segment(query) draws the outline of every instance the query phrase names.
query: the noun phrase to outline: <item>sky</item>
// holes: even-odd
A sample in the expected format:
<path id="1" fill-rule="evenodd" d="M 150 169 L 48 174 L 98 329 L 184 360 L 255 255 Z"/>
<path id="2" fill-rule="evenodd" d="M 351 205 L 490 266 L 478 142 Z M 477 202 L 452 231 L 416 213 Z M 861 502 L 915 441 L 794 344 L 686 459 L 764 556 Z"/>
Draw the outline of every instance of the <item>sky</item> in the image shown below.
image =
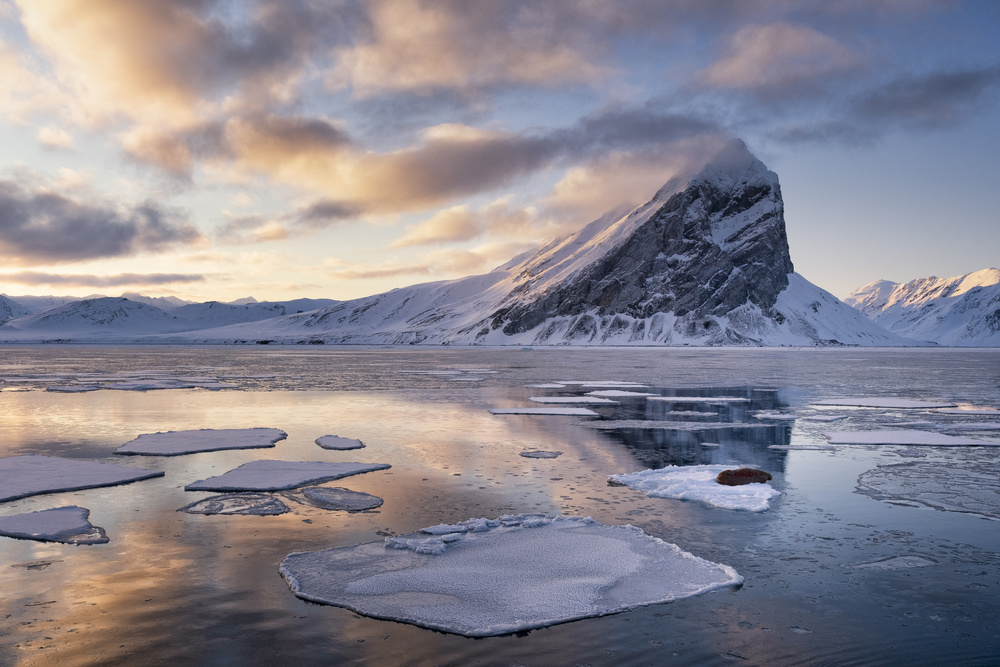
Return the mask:
<path id="1" fill-rule="evenodd" d="M 841 298 L 872 280 L 954 276 L 1000 264 L 1000 1 L 938 0 L 0 0 L 0 294 L 73 295 L 139 293 L 193 300 L 355 298 L 411 284 L 483 273 L 556 236 L 571 233 L 615 206 L 643 204 L 675 173 L 697 162 L 734 136 L 780 177 L 791 256 L 797 272 Z"/>

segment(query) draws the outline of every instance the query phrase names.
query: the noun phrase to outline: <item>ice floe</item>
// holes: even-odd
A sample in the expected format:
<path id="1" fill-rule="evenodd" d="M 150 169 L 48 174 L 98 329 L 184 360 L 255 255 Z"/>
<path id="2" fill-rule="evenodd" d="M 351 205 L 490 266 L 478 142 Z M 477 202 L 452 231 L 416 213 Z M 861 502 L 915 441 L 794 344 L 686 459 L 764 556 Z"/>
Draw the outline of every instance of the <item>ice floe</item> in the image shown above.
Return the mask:
<path id="1" fill-rule="evenodd" d="M 290 510 L 281 500 L 271 495 L 260 493 L 232 493 L 212 496 L 189 504 L 177 510 L 193 514 L 220 515 L 243 515 L 272 516 L 286 513 Z"/>
<path id="2" fill-rule="evenodd" d="M 933 566 L 939 562 L 926 556 L 912 555 L 897 555 L 877 560 L 852 564 L 848 566 L 853 569 L 870 570 L 897 570 Z"/>
<path id="3" fill-rule="evenodd" d="M 802 417 L 804 421 L 827 423 L 847 419 L 849 415 L 834 414 L 836 415 L 813 415 Z"/>
<path id="4" fill-rule="evenodd" d="M 545 459 L 554 459 L 561 455 L 564 452 L 558 451 L 536 450 L 521 451 L 519 455 L 526 458 Z"/>
<path id="5" fill-rule="evenodd" d="M 1000 520 L 1000 462 L 964 462 L 960 464 L 951 464 L 925 461 L 879 466 L 863 473 L 857 478 L 857 492 L 878 500 L 897 502 L 913 502 L 944 511 L 970 513 Z"/>
<path id="6" fill-rule="evenodd" d="M 244 429 L 206 429 L 162 432 L 141 435 L 117 448 L 114 454 L 131 455 L 175 456 L 194 453 L 236 449 L 265 448 L 273 447 L 275 443 L 287 437 L 284 431 L 274 428 L 248 428 Z"/>
<path id="7" fill-rule="evenodd" d="M 636 398 L 653 396 L 653 394 L 646 392 L 638 392 L 625 390 L 611 389 L 599 390 L 587 392 L 587 396 L 591 396 L 607 398 Z"/>
<path id="8" fill-rule="evenodd" d="M 56 508 L 0 517 L 0 535 L 16 538 L 75 544 L 101 544 L 109 541 L 103 528 L 92 525 L 89 521 L 90 509 L 78 506 L 65 506 Z"/>
<path id="9" fill-rule="evenodd" d="M 300 462 L 273 460 L 255 460 L 242 465 L 221 475 L 194 482 L 184 487 L 187 491 L 270 491 L 290 489 L 310 484 L 320 483 L 353 475 L 390 468 L 390 464 L 341 462 Z"/>
<path id="10" fill-rule="evenodd" d="M 830 432 L 824 434 L 831 444 L 866 445 L 909 445 L 932 446 L 1000 446 L 1000 442 L 993 442 L 985 440 L 953 436 L 940 433 L 910 429 L 899 430 L 849 431 Z"/>
<path id="11" fill-rule="evenodd" d="M 599 416 L 597 413 L 587 408 L 561 407 L 523 407 L 519 408 L 490 408 L 489 413 L 496 415 L 537 415 L 560 416 L 576 416 L 595 417 Z"/>
<path id="12" fill-rule="evenodd" d="M 314 443 L 322 448 L 332 450 L 348 450 L 364 448 L 366 446 L 358 439 L 347 438 L 335 435 L 325 435 L 316 439 Z"/>
<path id="13" fill-rule="evenodd" d="M 345 488 L 316 486 L 304 488 L 294 492 L 290 492 L 285 495 L 295 501 L 323 509 L 357 512 L 373 509 L 381 506 L 384 502 L 382 498 L 366 493 L 354 491 Z"/>
<path id="14" fill-rule="evenodd" d="M 769 500 L 781 493 L 766 483 L 754 483 L 737 486 L 729 486 L 719 483 L 715 478 L 723 471 L 744 467 L 737 464 L 724 465 L 712 464 L 691 466 L 670 466 L 660 469 L 651 469 L 628 474 L 613 475 L 609 476 L 609 484 L 626 486 L 655 497 L 685 500 L 695 500 L 726 509 L 761 512 L 769 509 Z"/>
<path id="15" fill-rule="evenodd" d="M 579 386 L 590 388 L 596 388 L 645 389 L 649 387 L 644 384 L 625 381 L 613 381 L 591 380 L 586 381 L 568 380 L 559 380 L 559 384 Z"/>
<path id="16" fill-rule="evenodd" d="M 734 403 L 750 403 L 749 399 L 740 397 L 727 397 L 723 396 L 709 397 L 673 396 L 648 396 L 647 400 L 652 401 L 674 403 L 702 403 L 711 404 Z"/>
<path id="17" fill-rule="evenodd" d="M 1000 416 L 1000 409 L 987 407 L 982 408 L 962 407 L 955 407 L 953 408 L 944 408 L 931 410 L 933 412 L 943 414 L 978 416 Z"/>
<path id="18" fill-rule="evenodd" d="M 665 420 L 600 420 L 583 423 L 587 427 L 605 430 L 632 429 L 642 429 L 688 431 L 722 430 L 731 429 L 754 429 L 773 428 L 773 425 L 758 423 L 734 422 L 712 422 Z"/>
<path id="19" fill-rule="evenodd" d="M 618 402 L 605 398 L 589 396 L 557 396 L 553 397 L 529 397 L 531 401 L 544 404 L 563 404 L 570 405 L 574 404 L 583 405 L 618 405 Z"/>
<path id="20" fill-rule="evenodd" d="M 797 416 L 793 414 L 773 411 L 758 411 L 753 416 L 757 419 L 781 421 L 793 421 L 797 419 Z"/>
<path id="21" fill-rule="evenodd" d="M 741 585 L 742 577 L 731 567 L 702 559 L 631 526 L 606 526 L 589 518 L 518 515 L 432 527 L 416 534 L 342 548 L 289 554 L 279 568 L 293 593 L 307 600 L 345 607 L 361 614 L 472 637 L 503 635 L 580 619 L 622 612 L 635 607 L 678 600 L 723 587 Z"/>
<path id="22" fill-rule="evenodd" d="M 824 406 L 855 407 L 897 409 L 936 409 L 957 407 L 955 403 L 937 402 L 897 398 L 840 398 L 836 399 L 825 399 L 812 402 L 812 405 Z"/>
<path id="23" fill-rule="evenodd" d="M 836 451 L 836 447 L 831 445 L 811 444 L 801 444 L 797 445 L 769 445 L 768 449 L 787 451 Z"/>
<path id="24" fill-rule="evenodd" d="M 82 393 L 100 390 L 100 387 L 93 385 L 52 385 L 47 387 L 45 391 L 59 393 Z"/>
<path id="25" fill-rule="evenodd" d="M 533 384 L 524 385 L 525 388 L 540 389 L 565 389 L 567 385 L 559 383 L 539 383 Z"/>
<path id="26" fill-rule="evenodd" d="M 0 458 L 0 502 L 41 494 L 85 489 L 122 484 L 164 475 L 163 471 L 139 468 L 123 465 L 36 455 L 26 455 Z"/>

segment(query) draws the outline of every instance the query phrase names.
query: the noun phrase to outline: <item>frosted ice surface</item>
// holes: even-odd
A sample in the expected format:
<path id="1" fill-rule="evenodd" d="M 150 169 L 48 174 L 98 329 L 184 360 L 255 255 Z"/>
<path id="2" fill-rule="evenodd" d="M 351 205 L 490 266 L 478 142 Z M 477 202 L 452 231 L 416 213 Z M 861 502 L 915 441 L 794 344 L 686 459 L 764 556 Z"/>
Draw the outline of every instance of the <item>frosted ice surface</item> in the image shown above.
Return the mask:
<path id="1" fill-rule="evenodd" d="M 857 478 L 857 492 L 878 500 L 915 502 L 940 510 L 975 514 L 992 518 L 1000 519 L 1000 462 L 974 462 L 949 464 L 927 461 L 921 461 L 881 466 L 863 473 Z"/>
<path id="2" fill-rule="evenodd" d="M 537 384 L 532 384 L 524 385 L 525 388 L 544 389 L 562 389 L 566 388 L 566 384 L 556 383 L 539 383 Z"/>
<path id="3" fill-rule="evenodd" d="M 316 439 L 314 443 L 322 448 L 332 450 L 347 450 L 364 448 L 365 446 L 360 440 L 347 438 L 335 435 L 325 435 Z"/>
<path id="4" fill-rule="evenodd" d="M 723 587 L 741 585 L 742 577 L 731 567 L 704 560 L 631 526 L 605 526 L 588 518 L 518 515 L 433 527 L 414 535 L 323 551 L 291 553 L 281 564 L 280 571 L 294 594 L 307 600 L 341 606 L 366 615 L 472 637 L 503 635 L 580 619 L 618 613 L 635 607 L 678 600 Z"/>
<path id="5" fill-rule="evenodd" d="M 609 381 L 595 380 L 578 381 L 576 380 L 560 380 L 559 383 L 566 385 L 573 385 L 585 387 L 601 388 L 640 389 L 645 389 L 649 387 L 644 384 L 633 382 L 607 380 Z"/>
<path id="6" fill-rule="evenodd" d="M 837 399 L 826 399 L 812 402 L 813 405 L 828 406 L 881 408 L 894 409 L 935 409 L 955 407 L 955 403 L 934 402 L 899 398 L 841 398 Z"/>
<path id="7" fill-rule="evenodd" d="M 870 445 L 910 445 L 933 446 L 1000 446 L 1000 442 L 995 442 L 979 439 L 952 436 L 939 433 L 910 429 L 900 430 L 850 431 L 831 432 L 824 434 L 831 444 Z"/>
<path id="8" fill-rule="evenodd" d="M 842 420 L 848 418 L 848 415 L 841 415 L 813 415 L 802 418 L 806 421 L 815 422 L 830 422 Z"/>
<path id="9" fill-rule="evenodd" d="M 46 391 L 60 393 L 83 393 L 92 391 L 96 391 L 100 388 L 95 385 L 52 385 L 47 387 L 46 386 Z"/>
<path id="10" fill-rule="evenodd" d="M 280 500 L 270 495 L 261 493 L 232 493 L 212 496 L 189 504 L 177 510 L 193 514 L 220 515 L 246 515 L 269 516 L 287 513 L 290 509 Z"/>
<path id="11" fill-rule="evenodd" d="M 143 391 L 190 388 L 202 388 L 215 390 L 220 389 L 238 388 L 237 385 L 209 380 L 188 381 L 172 378 L 166 378 L 154 379 L 131 380 L 103 385 L 103 388 L 115 390 L 130 391 Z"/>
<path id="12" fill-rule="evenodd" d="M 294 500 L 327 510 L 339 510 L 351 512 L 357 512 L 376 508 L 382 505 L 384 501 L 380 497 L 339 487 L 325 487 L 317 486 L 304 488 L 297 492 L 293 492 L 286 495 Z"/>
<path id="13" fill-rule="evenodd" d="M 1000 416 L 1000 409 L 987 407 L 983 408 L 959 407 L 954 408 L 944 408 L 932 410 L 932 412 L 944 414 L 979 416 Z"/>
<path id="14" fill-rule="evenodd" d="M 599 390 L 587 392 L 587 395 L 592 396 L 610 398 L 618 398 L 643 397 L 652 396 L 653 394 L 645 392 L 640 392 L 612 389 L 607 390 Z"/>
<path id="15" fill-rule="evenodd" d="M 587 408 L 561 407 L 523 407 L 521 408 L 490 408 L 489 413 L 497 415 L 530 415 L 569 416 L 579 416 L 596 417 L 600 415 Z"/>
<path id="16" fill-rule="evenodd" d="M 208 429 L 162 432 L 141 435 L 117 448 L 114 453 L 124 455 L 143 455 L 174 456 L 195 453 L 234 449 L 264 448 L 273 447 L 276 442 L 288 436 L 284 431 L 273 428 L 247 428 L 245 429 Z"/>
<path id="17" fill-rule="evenodd" d="M 618 403 L 609 399 L 589 396 L 558 396 L 554 397 L 529 397 L 531 401 L 544 404 L 566 404 L 570 405 L 574 404 L 585 405 L 618 405 Z"/>
<path id="18" fill-rule="evenodd" d="M 526 458 L 549 459 L 554 459 L 561 455 L 564 452 L 558 451 L 536 450 L 521 451 L 519 455 Z"/>
<path id="19" fill-rule="evenodd" d="M 298 462 L 274 460 L 255 460 L 242 465 L 221 475 L 194 482 L 185 486 L 186 491 L 269 491 L 290 489 L 372 471 L 391 468 L 390 464 L 368 463 L 323 462 Z"/>
<path id="20" fill-rule="evenodd" d="M 139 468 L 123 465 L 36 455 L 0 458 L 0 502 L 40 494 L 85 489 L 122 484 L 164 475 L 163 471 Z"/>
<path id="21" fill-rule="evenodd" d="M 810 444 L 803 444 L 799 445 L 769 445 L 768 449 L 788 451 L 836 451 L 836 447 L 830 445 Z"/>
<path id="22" fill-rule="evenodd" d="M 89 521 L 90 509 L 78 506 L 65 506 L 57 508 L 0 517 L 0 535 L 17 538 L 73 544 L 101 544 L 109 541 L 103 528 L 92 525 Z"/>
<path id="23" fill-rule="evenodd" d="M 760 512 L 769 509 L 769 500 L 781 493 L 766 483 L 753 483 L 737 486 L 727 486 L 716 481 L 716 476 L 723 471 L 743 467 L 738 464 L 714 465 L 670 466 L 660 469 L 651 469 L 628 474 L 609 476 L 609 482 L 616 485 L 623 485 L 643 492 L 650 496 L 674 499 L 701 501 L 719 508 Z"/>

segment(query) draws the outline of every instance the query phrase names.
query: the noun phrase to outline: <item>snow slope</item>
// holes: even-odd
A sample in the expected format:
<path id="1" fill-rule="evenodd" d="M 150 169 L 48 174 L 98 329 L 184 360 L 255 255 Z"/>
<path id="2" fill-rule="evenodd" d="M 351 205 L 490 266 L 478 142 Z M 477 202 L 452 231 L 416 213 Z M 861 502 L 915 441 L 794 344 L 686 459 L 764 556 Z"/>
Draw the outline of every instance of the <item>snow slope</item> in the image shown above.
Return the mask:
<path id="1" fill-rule="evenodd" d="M 30 311 L 18 302 L 0 294 L 0 326 L 10 320 L 19 318 L 28 315 Z"/>
<path id="2" fill-rule="evenodd" d="M 935 277 L 922 278 L 903 284 L 880 280 L 855 290 L 845 301 L 877 324 L 899 335 L 951 346 L 1000 346 L 1000 269 L 990 268 L 967 274 L 943 279 Z"/>

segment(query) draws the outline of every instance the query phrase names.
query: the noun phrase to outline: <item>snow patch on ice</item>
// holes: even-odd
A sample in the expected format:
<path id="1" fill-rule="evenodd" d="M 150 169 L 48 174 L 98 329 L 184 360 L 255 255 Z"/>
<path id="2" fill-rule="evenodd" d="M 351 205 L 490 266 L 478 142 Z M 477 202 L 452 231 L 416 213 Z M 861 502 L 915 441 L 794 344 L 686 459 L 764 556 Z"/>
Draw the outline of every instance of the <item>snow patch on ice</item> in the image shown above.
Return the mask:
<path id="1" fill-rule="evenodd" d="M 672 601 L 742 583 L 742 577 L 730 567 L 704 560 L 631 526 L 606 526 L 587 518 L 526 514 L 431 527 L 416 534 L 344 548 L 289 554 L 279 569 L 294 594 L 308 600 L 345 607 L 362 614 L 473 637 L 504 635 L 579 619 L 616 613 L 640 606 Z"/>
<path id="2" fill-rule="evenodd" d="M 737 464 L 725 465 L 713 464 L 690 466 L 670 466 L 660 469 L 651 469 L 628 474 L 611 475 L 608 482 L 614 485 L 623 485 L 644 492 L 649 496 L 685 500 L 697 500 L 720 508 L 761 512 L 769 509 L 769 500 L 781 493 L 766 483 L 754 483 L 737 486 L 729 486 L 719 483 L 715 478 L 723 471 L 743 467 Z"/>
<path id="3" fill-rule="evenodd" d="M 85 489 L 122 484 L 164 475 L 163 471 L 139 468 L 122 465 L 35 455 L 0 458 L 0 502 L 41 494 Z"/>
<path id="4" fill-rule="evenodd" d="M 287 434 L 283 431 L 275 428 L 248 428 L 244 429 L 208 429 L 160 432 L 141 435 L 116 449 L 114 453 L 122 455 L 139 455 L 176 456 L 195 453 L 235 449 L 266 448 L 274 447 L 275 443 L 286 438 Z"/>
<path id="5" fill-rule="evenodd" d="M 321 462 L 298 462 L 274 460 L 256 460 L 242 465 L 221 475 L 194 482 L 184 488 L 188 491 L 270 491 L 290 489 L 310 484 L 319 483 L 362 473 L 390 468 L 390 464 L 370 463 Z"/>
<path id="6" fill-rule="evenodd" d="M 56 508 L 0 517 L 0 535 L 16 538 L 73 544 L 101 544 L 109 541 L 103 528 L 92 525 L 89 521 L 90 509 L 78 506 L 65 506 Z"/>

